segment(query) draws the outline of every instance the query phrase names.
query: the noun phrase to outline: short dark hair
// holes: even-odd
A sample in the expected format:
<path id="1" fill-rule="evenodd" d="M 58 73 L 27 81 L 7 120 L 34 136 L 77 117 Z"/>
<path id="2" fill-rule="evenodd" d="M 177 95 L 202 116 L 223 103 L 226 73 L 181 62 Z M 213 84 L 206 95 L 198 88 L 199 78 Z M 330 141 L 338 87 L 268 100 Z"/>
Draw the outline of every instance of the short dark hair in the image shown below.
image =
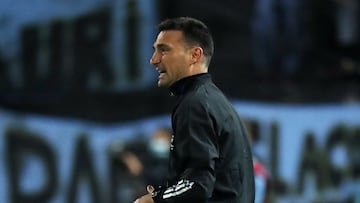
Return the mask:
<path id="1" fill-rule="evenodd" d="M 207 60 L 207 65 L 209 65 L 212 56 L 214 52 L 214 44 L 212 36 L 208 28 L 202 21 L 189 17 L 179 17 L 177 18 L 167 19 L 161 22 L 158 26 L 158 30 L 159 32 L 163 31 L 172 30 L 182 31 L 185 39 L 185 43 L 192 46 L 200 46 L 203 50 L 205 56 Z"/>

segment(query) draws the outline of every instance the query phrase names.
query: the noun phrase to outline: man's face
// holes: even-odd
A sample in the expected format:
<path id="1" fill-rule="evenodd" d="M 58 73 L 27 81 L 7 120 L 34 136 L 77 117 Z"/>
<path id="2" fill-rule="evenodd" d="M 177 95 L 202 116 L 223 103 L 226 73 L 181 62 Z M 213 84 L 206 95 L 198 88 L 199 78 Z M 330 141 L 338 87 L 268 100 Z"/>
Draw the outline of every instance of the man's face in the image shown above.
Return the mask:
<path id="1" fill-rule="evenodd" d="M 154 52 L 152 58 L 150 59 L 150 63 L 155 66 L 156 70 L 159 72 L 158 85 L 160 87 L 169 87 L 175 82 L 182 78 L 187 76 L 189 69 L 190 62 L 191 56 L 190 49 L 186 45 L 184 41 L 182 31 L 161 31 L 158 35 L 156 40 L 154 44 Z"/>

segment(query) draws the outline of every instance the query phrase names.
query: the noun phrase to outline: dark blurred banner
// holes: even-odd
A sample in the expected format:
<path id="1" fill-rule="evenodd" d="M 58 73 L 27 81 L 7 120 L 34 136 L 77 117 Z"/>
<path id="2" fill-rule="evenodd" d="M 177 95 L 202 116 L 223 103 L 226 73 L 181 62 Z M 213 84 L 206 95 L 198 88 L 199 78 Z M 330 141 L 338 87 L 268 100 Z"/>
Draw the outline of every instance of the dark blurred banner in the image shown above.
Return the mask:
<path id="1" fill-rule="evenodd" d="M 356 0 L 342 1 L 323 0 L 319 1 L 279 0 L 229 0 L 223 1 L 209 0 L 195 1 L 187 0 L 169 2 L 165 0 L 85 0 L 77 1 L 39 0 L 33 1 L 11 0 L 1 0 L 0 5 L 0 92 L 24 94 L 30 92 L 62 93 L 107 92 L 124 93 L 138 91 L 147 91 L 156 84 L 156 71 L 148 64 L 152 53 L 152 45 L 156 36 L 156 25 L 159 21 L 169 17 L 190 16 L 201 19 L 210 27 L 215 40 L 215 52 L 210 69 L 216 83 L 226 92 L 233 97 L 240 98 L 298 102 L 358 100 L 360 68 L 359 55 L 360 40 L 358 28 L 359 15 L 356 9 L 360 6 Z"/>
<path id="2" fill-rule="evenodd" d="M 156 35 L 156 5 L 154 0 L 110 0 L 58 1 L 40 0 L 33 2 L 15 0 L 11 1 L 6 0 L 0 2 L 0 90 L 55 91 L 115 91 L 119 92 L 144 88 L 153 83 L 156 72 L 150 68 L 149 62 L 152 52 L 152 44 Z"/>
<path id="3" fill-rule="evenodd" d="M 35 202 L 50 203 L 79 202 L 83 203 L 94 202 L 113 202 L 117 195 L 125 191 L 117 191 L 122 180 L 115 178 L 120 171 L 113 164 L 114 159 L 111 152 L 121 149 L 121 143 L 146 136 L 156 127 L 170 124 L 169 115 L 130 122 L 107 124 L 70 119 L 63 119 L 32 114 L 24 114 L 0 110 L 0 154 L 3 161 L 0 167 L 0 202 L 17 203 Z M 360 106 L 351 106 L 333 105 L 315 106 L 277 105 L 254 103 L 234 102 L 241 116 L 258 128 L 250 131 L 259 137 L 254 144 L 254 152 L 265 164 L 271 172 L 273 179 L 277 181 L 282 191 L 278 197 L 279 201 L 292 202 L 291 200 L 285 201 L 287 197 L 294 196 L 305 203 L 306 198 L 314 198 L 319 191 L 325 193 L 329 191 L 335 194 L 353 197 L 356 191 L 343 191 L 341 183 L 346 180 L 351 184 L 355 184 L 355 179 L 359 178 L 360 166 L 359 160 L 360 148 Z"/>

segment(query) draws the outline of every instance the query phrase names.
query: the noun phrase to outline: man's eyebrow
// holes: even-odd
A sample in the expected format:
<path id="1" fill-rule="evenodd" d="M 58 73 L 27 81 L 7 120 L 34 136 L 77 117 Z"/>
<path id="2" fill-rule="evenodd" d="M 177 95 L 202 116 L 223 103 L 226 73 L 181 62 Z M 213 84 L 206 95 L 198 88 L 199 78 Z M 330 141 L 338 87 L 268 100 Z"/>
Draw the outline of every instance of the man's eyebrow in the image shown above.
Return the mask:
<path id="1" fill-rule="evenodd" d="M 169 46 L 165 44 L 157 44 L 155 45 L 154 43 L 153 48 L 154 49 L 158 48 L 157 49 L 163 48 L 167 48 Z"/>

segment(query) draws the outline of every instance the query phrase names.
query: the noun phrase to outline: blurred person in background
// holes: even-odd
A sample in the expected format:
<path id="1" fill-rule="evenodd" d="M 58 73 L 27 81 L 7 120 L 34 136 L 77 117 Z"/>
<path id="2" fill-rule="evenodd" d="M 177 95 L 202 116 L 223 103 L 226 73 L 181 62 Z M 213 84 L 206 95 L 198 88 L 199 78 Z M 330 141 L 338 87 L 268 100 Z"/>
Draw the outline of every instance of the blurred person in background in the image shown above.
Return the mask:
<path id="1" fill-rule="evenodd" d="M 122 177 L 120 179 L 122 183 L 120 194 L 120 198 L 122 201 L 129 202 L 144 192 L 145 185 L 163 185 L 166 181 L 166 176 L 164 176 L 167 172 L 168 161 L 170 142 L 172 132 L 170 128 L 166 127 L 158 127 L 151 134 L 149 138 L 145 139 L 135 139 L 127 143 L 125 143 L 123 147 L 119 147 L 118 151 L 115 156 L 118 158 L 122 165 Z"/>
<path id="2" fill-rule="evenodd" d="M 307 23 L 308 40 L 307 44 L 309 53 L 307 57 L 311 64 L 307 67 L 307 72 L 331 79 L 339 78 L 339 76 L 348 75 L 354 75 L 358 70 L 360 57 L 359 53 L 360 47 L 360 16 L 359 14 L 360 4 L 358 0 L 322 0 L 312 1 L 308 0 L 309 12 Z"/>
<path id="3" fill-rule="evenodd" d="M 164 127 L 160 127 L 155 130 L 151 135 L 149 140 L 145 140 L 141 142 L 130 143 L 122 153 L 121 158 L 126 166 L 129 173 L 136 176 L 142 175 L 144 177 L 146 184 L 156 185 L 160 185 L 166 183 L 166 178 L 162 174 L 166 174 L 167 168 L 168 159 L 170 143 L 171 133 L 171 129 Z"/>
<path id="4" fill-rule="evenodd" d="M 186 202 L 193 203 L 226 203 L 233 202 L 254 203 L 254 183 L 252 153 L 245 128 L 240 120 L 239 115 L 225 96 L 212 81 L 208 69 L 213 52 L 213 41 L 208 27 L 202 22 L 196 19 L 188 17 L 181 17 L 173 19 L 167 19 L 159 24 L 159 33 L 154 44 L 154 53 L 150 61 L 159 73 L 158 87 L 168 87 L 176 100 L 172 115 L 172 123 L 173 135 L 171 141 L 167 184 L 156 188 L 148 186 L 149 193 L 135 200 L 136 203 L 182 203 Z"/>
<path id="5" fill-rule="evenodd" d="M 255 199 L 254 203 L 265 203 L 269 202 L 270 194 L 269 195 L 270 183 L 270 175 L 268 171 L 264 165 L 254 156 L 253 159 L 254 170 L 255 182 Z"/>
<path id="6" fill-rule="evenodd" d="M 302 16 L 303 1 L 299 0 L 256 0 L 254 8 L 254 15 L 252 23 L 252 55 L 256 76 L 267 77 L 273 74 L 274 70 L 278 70 L 277 73 L 281 73 L 285 76 L 293 76 L 299 69 L 302 61 L 304 44 L 304 26 Z"/>
<path id="7" fill-rule="evenodd" d="M 249 120 L 246 120 L 245 123 L 251 145 L 253 149 L 253 165 L 254 169 L 255 185 L 255 199 L 254 203 L 265 203 L 270 202 L 270 187 L 271 179 L 270 174 L 267 168 L 265 167 L 264 160 L 259 157 L 259 155 L 254 152 L 254 146 L 256 146 L 259 141 L 260 136 L 257 128 L 258 126 L 254 123 Z"/>
<path id="8" fill-rule="evenodd" d="M 360 25 L 360 16 L 359 14 L 360 4 L 358 0 L 334 0 L 336 4 L 335 16 L 336 32 L 336 36 L 338 44 L 340 61 L 340 66 L 344 71 L 349 72 L 353 72 L 355 68 L 354 66 L 360 66 L 360 58 L 359 54 L 360 48 L 360 31 L 359 33 Z"/>

